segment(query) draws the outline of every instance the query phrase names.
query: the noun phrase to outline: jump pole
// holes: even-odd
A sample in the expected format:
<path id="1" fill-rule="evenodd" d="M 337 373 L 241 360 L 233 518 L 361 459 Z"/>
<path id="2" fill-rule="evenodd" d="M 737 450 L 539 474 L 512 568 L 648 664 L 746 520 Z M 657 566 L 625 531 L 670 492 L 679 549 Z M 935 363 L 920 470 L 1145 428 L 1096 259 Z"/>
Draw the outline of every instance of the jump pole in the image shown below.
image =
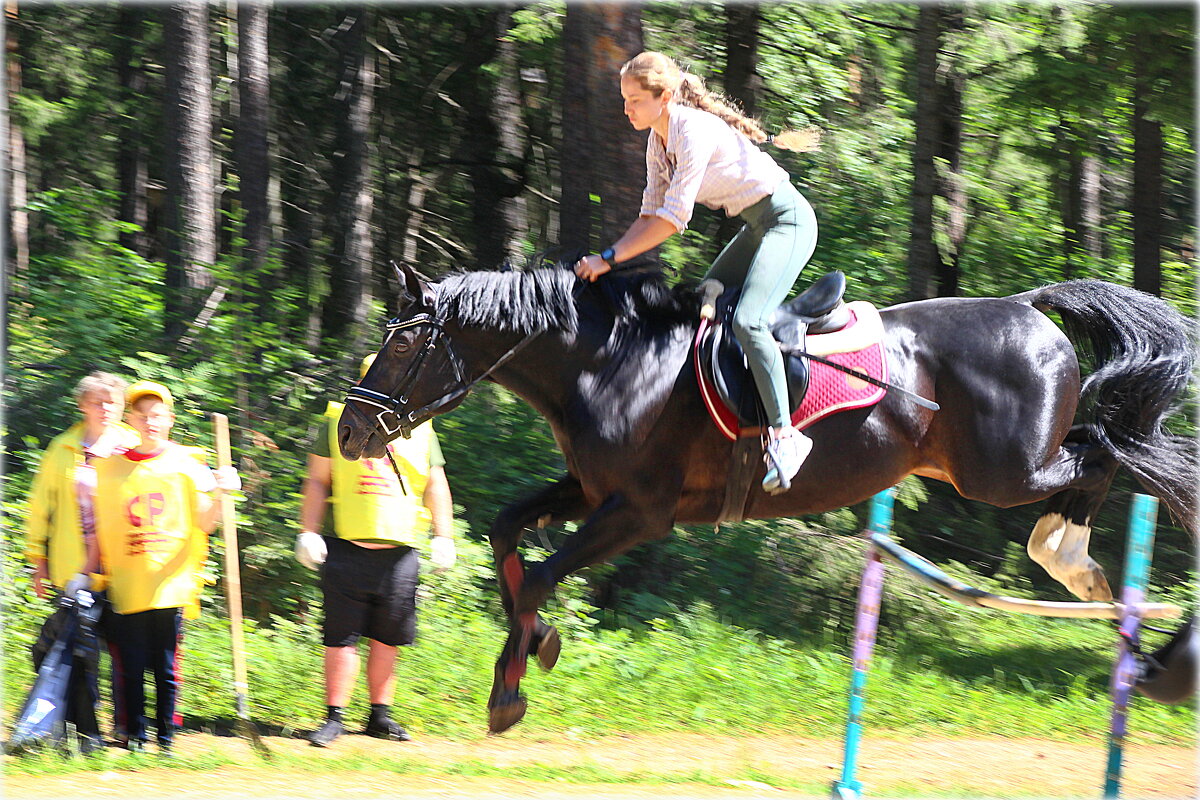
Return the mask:
<path id="1" fill-rule="evenodd" d="M 1104 798 L 1119 798 L 1124 744 L 1127 728 L 1128 706 L 1137 671 L 1134 649 L 1138 646 L 1140 621 L 1144 614 L 1143 603 L 1149 576 L 1156 522 L 1158 500 L 1154 497 L 1137 493 L 1133 497 L 1123 579 L 1122 600 L 1124 613 L 1121 619 L 1119 653 L 1111 685 L 1113 705 L 1109 736 L 1107 765 L 1105 775 Z"/>
<path id="2" fill-rule="evenodd" d="M 856 800 L 861 797 L 862 785 L 855 777 L 859 747 L 862 734 L 862 712 L 865 706 L 865 689 L 870 661 L 873 653 L 882 597 L 884 566 L 878 550 L 874 547 L 868 547 L 857 603 L 849 708 L 845 733 L 843 767 L 840 778 L 833 783 L 833 796 L 835 800 Z M 885 534 L 891 529 L 895 487 L 877 493 L 871 500 L 868 527 L 870 534 Z"/>
<path id="3" fill-rule="evenodd" d="M 1138 627 L 1143 618 L 1178 618 L 1183 612 L 1177 605 L 1144 603 L 1155 530 L 1157 498 L 1141 494 L 1134 494 L 1127 543 L 1126 561 L 1121 603 L 1053 602 L 1004 597 L 971 587 L 946 574 L 932 563 L 895 542 L 889 536 L 895 487 L 874 495 L 871 501 L 868 529 L 870 540 L 858 601 L 852 675 L 841 778 L 833 783 L 833 800 L 856 800 L 862 796 L 862 784 L 855 779 L 865 702 L 866 677 L 875 641 L 882 593 L 883 557 L 898 565 L 931 588 L 965 605 L 1048 617 L 1117 619 L 1121 621 L 1120 654 L 1115 667 L 1111 687 L 1114 706 L 1109 738 L 1109 749 L 1104 788 L 1104 798 L 1118 798 L 1129 699 L 1137 671 L 1134 650 L 1138 643 Z"/>

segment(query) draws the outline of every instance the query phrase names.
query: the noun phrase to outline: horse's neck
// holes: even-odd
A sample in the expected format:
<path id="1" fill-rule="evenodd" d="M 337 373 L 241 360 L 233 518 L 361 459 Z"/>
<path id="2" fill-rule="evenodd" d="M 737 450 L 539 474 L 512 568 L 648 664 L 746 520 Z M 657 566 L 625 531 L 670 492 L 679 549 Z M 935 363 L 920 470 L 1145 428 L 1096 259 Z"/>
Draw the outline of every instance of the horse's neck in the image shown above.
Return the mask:
<path id="1" fill-rule="evenodd" d="M 495 374 L 497 382 L 519 395 L 549 421 L 564 448 L 571 431 L 600 432 L 604 439 L 627 444 L 642 440 L 656 424 L 660 414 L 677 386 L 678 377 L 686 365 L 691 335 L 681 328 L 658 337 L 639 338 L 613 351 L 611 341 L 599 342 L 548 334 L 538 337 Z"/>
<path id="2" fill-rule="evenodd" d="M 507 335 L 491 332 L 496 338 L 489 344 L 490 350 L 488 357 L 496 361 L 511 353 L 507 360 L 495 369 L 491 377 L 499 384 L 519 395 L 544 416 L 561 416 L 562 407 L 579 371 L 575 364 L 578 356 L 560 334 L 546 332 L 523 343 L 524 337 L 508 340 Z"/>

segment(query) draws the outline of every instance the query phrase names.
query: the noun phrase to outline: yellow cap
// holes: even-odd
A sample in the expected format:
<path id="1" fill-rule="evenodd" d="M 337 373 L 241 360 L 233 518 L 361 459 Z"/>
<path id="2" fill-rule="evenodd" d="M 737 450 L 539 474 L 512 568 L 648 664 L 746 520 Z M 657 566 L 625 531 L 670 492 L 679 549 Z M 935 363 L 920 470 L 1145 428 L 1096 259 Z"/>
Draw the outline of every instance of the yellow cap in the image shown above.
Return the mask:
<path id="1" fill-rule="evenodd" d="M 360 366 L 360 379 L 364 377 L 372 364 L 375 360 L 377 353 L 371 353 L 362 359 Z"/>
<path id="2" fill-rule="evenodd" d="M 169 390 L 161 384 L 155 382 L 142 380 L 131 384 L 126 391 L 126 404 L 131 406 L 139 399 L 146 396 L 153 396 L 159 398 L 169 409 L 173 409 L 173 399 Z"/>

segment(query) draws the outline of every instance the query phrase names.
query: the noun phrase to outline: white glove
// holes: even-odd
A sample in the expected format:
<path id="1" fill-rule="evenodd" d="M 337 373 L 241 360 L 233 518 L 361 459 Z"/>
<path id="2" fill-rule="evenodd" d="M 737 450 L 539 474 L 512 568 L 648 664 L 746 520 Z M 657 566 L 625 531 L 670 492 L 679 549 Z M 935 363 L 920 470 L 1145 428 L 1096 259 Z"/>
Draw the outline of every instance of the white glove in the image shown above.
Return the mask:
<path id="1" fill-rule="evenodd" d="M 237 470 L 232 465 L 220 467 L 213 471 L 216 487 L 226 492 L 233 492 L 240 491 L 242 487 L 241 480 Z"/>
<path id="2" fill-rule="evenodd" d="M 303 531 L 298 534 L 295 545 L 295 555 L 298 561 L 307 568 L 315 570 L 327 560 L 327 546 L 323 538 L 320 534 L 310 531 Z"/>
<path id="3" fill-rule="evenodd" d="M 79 573 L 66 582 L 64 589 L 64 594 L 73 601 L 80 590 L 86 590 L 90 589 L 91 583 L 91 577 L 87 574 L 83 573 Z"/>
<path id="4" fill-rule="evenodd" d="M 456 562 L 456 551 L 454 540 L 447 536 L 433 536 L 431 542 L 430 559 L 436 570 L 443 570 L 451 568 Z"/>

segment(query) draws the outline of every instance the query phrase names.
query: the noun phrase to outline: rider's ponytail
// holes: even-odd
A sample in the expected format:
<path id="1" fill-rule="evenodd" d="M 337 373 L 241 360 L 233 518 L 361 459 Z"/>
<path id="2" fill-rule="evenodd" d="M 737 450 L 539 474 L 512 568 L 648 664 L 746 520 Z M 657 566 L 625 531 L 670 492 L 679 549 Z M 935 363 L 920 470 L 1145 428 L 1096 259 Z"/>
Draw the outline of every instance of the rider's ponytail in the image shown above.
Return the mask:
<path id="1" fill-rule="evenodd" d="M 635 77 L 645 89 L 658 96 L 665 90 L 671 90 L 678 102 L 713 114 L 755 143 L 771 143 L 778 148 L 800 152 L 818 150 L 820 142 L 820 131 L 815 126 L 799 131 L 784 131 L 772 137 L 765 133 L 757 121 L 743 114 L 733 102 L 718 94 L 708 90 L 699 76 L 681 70 L 673 60 L 661 53 L 646 50 L 622 66 L 620 75 Z"/>

